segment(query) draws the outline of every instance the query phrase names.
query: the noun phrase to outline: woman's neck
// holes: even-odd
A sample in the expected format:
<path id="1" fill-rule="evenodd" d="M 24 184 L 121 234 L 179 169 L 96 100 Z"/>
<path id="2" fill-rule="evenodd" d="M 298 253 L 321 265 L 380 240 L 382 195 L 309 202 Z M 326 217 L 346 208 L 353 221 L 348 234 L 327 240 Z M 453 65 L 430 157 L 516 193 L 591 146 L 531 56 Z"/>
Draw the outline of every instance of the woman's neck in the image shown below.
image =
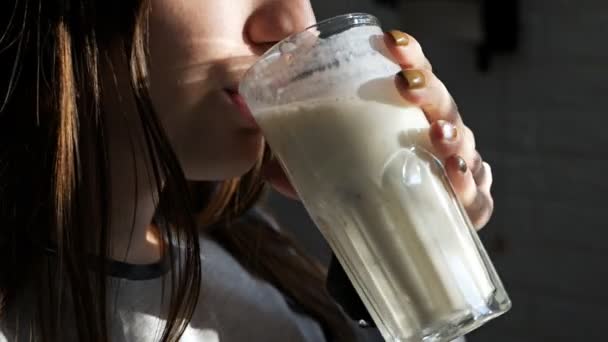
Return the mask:
<path id="1" fill-rule="evenodd" d="M 123 173 L 123 178 L 117 181 L 118 185 L 112 188 L 118 189 L 112 192 L 110 228 L 112 237 L 110 255 L 112 259 L 134 264 L 151 264 L 159 261 L 161 257 L 161 251 L 157 229 L 151 222 L 155 211 L 155 205 L 153 201 L 153 189 L 142 189 L 140 184 L 137 189 L 140 193 L 134 196 L 134 183 L 127 183 Z"/>
<path id="2" fill-rule="evenodd" d="M 157 182 L 153 179 L 152 164 L 143 140 L 144 132 L 132 98 L 126 95 L 131 93 L 130 85 L 124 77 L 113 78 L 112 74 L 129 75 L 128 70 L 119 70 L 124 63 L 116 63 L 114 67 L 103 73 L 103 81 L 106 85 L 107 94 L 104 98 L 104 111 L 105 123 L 108 135 L 110 167 L 111 195 L 110 216 L 111 245 L 109 256 L 116 260 L 136 264 L 148 264 L 158 262 L 162 254 L 158 238 L 153 238 L 155 230 L 152 222 L 156 208 L 155 198 L 158 198 Z"/>

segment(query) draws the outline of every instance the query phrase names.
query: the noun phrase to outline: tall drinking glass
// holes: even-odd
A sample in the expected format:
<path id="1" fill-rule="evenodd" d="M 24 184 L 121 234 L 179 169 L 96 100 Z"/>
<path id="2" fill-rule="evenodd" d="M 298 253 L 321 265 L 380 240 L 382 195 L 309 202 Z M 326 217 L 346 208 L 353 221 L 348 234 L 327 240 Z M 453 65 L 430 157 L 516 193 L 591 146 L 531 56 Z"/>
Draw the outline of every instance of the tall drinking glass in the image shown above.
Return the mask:
<path id="1" fill-rule="evenodd" d="M 239 89 L 273 150 L 285 169 L 307 210 L 333 250 L 383 335 L 387 341 L 447 341 L 464 334 L 510 309 L 510 301 L 477 235 L 455 195 L 441 162 L 434 156 L 429 137 L 429 124 L 421 110 L 405 101 L 396 90 L 394 76 L 401 68 L 392 60 L 384 43 L 382 31 L 376 18 L 366 14 L 349 14 L 324 21 L 282 41 L 272 48 L 246 74 Z"/>

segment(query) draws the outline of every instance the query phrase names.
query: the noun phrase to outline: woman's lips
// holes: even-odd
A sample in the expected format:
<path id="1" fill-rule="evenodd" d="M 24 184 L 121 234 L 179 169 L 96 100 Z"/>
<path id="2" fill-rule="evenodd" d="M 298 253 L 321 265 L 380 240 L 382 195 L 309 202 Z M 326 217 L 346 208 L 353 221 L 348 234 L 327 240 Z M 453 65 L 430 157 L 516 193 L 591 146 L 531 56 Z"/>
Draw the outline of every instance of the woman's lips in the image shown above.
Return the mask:
<path id="1" fill-rule="evenodd" d="M 247 105 L 243 97 L 237 92 L 233 90 L 227 89 L 226 92 L 235 106 L 236 106 L 238 110 L 248 127 L 251 128 L 260 129 L 251 111 Z"/>

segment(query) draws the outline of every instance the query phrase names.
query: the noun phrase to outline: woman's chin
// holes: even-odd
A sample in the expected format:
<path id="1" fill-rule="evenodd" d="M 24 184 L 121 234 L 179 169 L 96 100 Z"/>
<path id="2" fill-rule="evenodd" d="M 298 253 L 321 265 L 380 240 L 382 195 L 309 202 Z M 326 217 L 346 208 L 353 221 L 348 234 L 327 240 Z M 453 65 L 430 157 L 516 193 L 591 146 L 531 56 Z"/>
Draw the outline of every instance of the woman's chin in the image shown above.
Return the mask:
<path id="1" fill-rule="evenodd" d="M 295 189 L 291 183 L 282 167 L 281 167 L 279 163 L 276 159 L 269 162 L 264 165 L 262 171 L 262 175 L 266 182 L 272 186 L 274 190 L 288 198 L 296 200 L 299 199 L 297 193 Z"/>
<path id="2" fill-rule="evenodd" d="M 222 181 L 231 179 L 242 176 L 248 172 L 254 166 L 255 161 L 250 164 L 232 162 L 221 165 L 216 164 L 211 167 L 198 167 L 188 168 L 184 170 L 186 178 L 190 181 Z"/>
<path id="3" fill-rule="evenodd" d="M 233 151 L 220 154 L 215 154 L 206 158 L 200 154 L 197 160 L 191 163 L 185 163 L 184 171 L 188 180 L 197 181 L 219 181 L 231 179 L 237 177 L 243 176 L 253 168 L 261 156 L 262 142 L 260 139 L 260 142 L 244 148 Z"/>

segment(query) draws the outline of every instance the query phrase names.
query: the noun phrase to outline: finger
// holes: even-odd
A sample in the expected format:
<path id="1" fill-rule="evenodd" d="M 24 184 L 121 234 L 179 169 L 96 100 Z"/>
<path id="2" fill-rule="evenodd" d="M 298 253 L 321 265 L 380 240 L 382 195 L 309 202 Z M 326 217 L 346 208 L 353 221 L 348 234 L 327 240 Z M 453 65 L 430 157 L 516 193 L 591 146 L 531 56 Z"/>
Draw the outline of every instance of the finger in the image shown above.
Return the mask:
<path id="1" fill-rule="evenodd" d="M 421 69 L 432 70 L 432 66 L 424 54 L 421 46 L 415 38 L 403 32 L 397 30 L 393 30 L 385 33 L 385 43 L 395 62 L 400 65 L 405 69 Z"/>
<path id="2" fill-rule="evenodd" d="M 435 156 L 442 160 L 450 156 L 455 155 L 463 148 L 464 140 L 462 133 L 451 123 L 444 120 L 439 120 L 431 124 L 429 131 L 430 138 L 434 151 Z"/>
<path id="3" fill-rule="evenodd" d="M 480 190 L 475 183 L 471 172 L 463 158 L 457 156 L 453 156 L 446 160 L 446 172 L 451 182 L 457 197 L 464 207 L 471 222 L 476 229 L 483 227 L 489 220 L 493 211 L 493 200 L 488 192 Z"/>
<path id="4" fill-rule="evenodd" d="M 485 170 L 483 170 L 483 163 L 482 159 L 480 155 L 476 150 L 472 161 L 466 163 L 471 166 L 470 167 L 473 177 L 477 185 L 479 186 L 480 181 L 482 181 L 485 177 Z"/>
<path id="5" fill-rule="evenodd" d="M 409 69 L 399 72 L 396 76 L 395 82 L 398 90 L 404 99 L 413 105 L 421 108 L 424 112 L 429 122 L 432 123 L 439 120 L 444 120 L 455 124 L 457 127 L 463 125 L 457 106 L 445 86 L 431 71 L 423 69 Z"/>
<path id="6" fill-rule="evenodd" d="M 475 199 L 477 192 L 477 187 L 473 178 L 471 172 L 463 158 L 459 156 L 452 156 L 445 160 L 446 173 L 450 181 L 459 200 L 465 208 L 471 204 L 472 204 Z"/>
<path id="7" fill-rule="evenodd" d="M 471 130 L 465 126 L 460 130 L 450 123 L 443 120 L 439 120 L 431 124 L 429 131 L 430 139 L 433 149 L 434 155 L 440 159 L 443 160 L 455 155 L 461 156 L 469 167 L 476 183 L 478 183 L 476 178 L 482 166 L 482 161 L 480 155 L 475 149 L 475 139 Z"/>
<path id="8" fill-rule="evenodd" d="M 469 206 L 465 208 L 471 222 L 475 229 L 479 230 L 485 226 L 489 221 L 492 215 L 494 208 L 494 203 L 491 195 L 484 191 L 478 190 L 475 199 Z"/>
<path id="9" fill-rule="evenodd" d="M 493 181 L 493 177 L 490 165 L 485 162 L 480 162 L 481 166 L 476 175 L 474 172 L 474 179 L 476 183 L 479 190 L 485 192 L 490 193 L 491 188 Z"/>

